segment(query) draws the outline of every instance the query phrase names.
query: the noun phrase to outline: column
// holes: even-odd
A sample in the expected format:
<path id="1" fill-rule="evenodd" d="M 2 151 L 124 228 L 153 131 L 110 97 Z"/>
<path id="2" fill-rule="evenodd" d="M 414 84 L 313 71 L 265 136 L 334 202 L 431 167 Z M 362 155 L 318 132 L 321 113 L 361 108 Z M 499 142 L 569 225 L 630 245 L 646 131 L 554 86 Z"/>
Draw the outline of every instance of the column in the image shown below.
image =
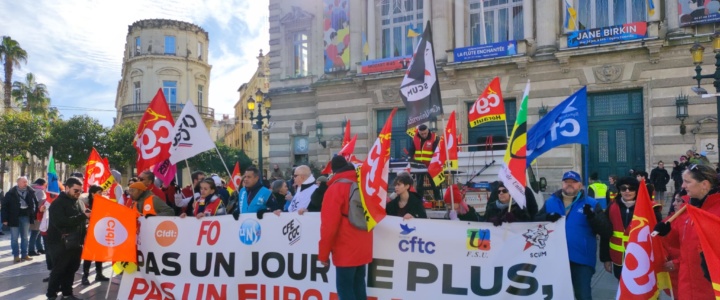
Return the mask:
<path id="1" fill-rule="evenodd" d="M 369 0 L 365 3 L 367 3 L 367 38 L 370 50 L 369 53 L 369 60 L 377 59 L 376 53 L 377 45 L 379 44 L 376 38 L 376 32 L 377 34 L 376 25 L 377 23 L 375 14 L 376 6 L 376 0 Z"/>
<path id="2" fill-rule="evenodd" d="M 534 8 L 533 9 L 534 4 L 534 0 L 523 0 L 523 21 L 524 29 L 523 27 L 524 35 L 525 40 L 532 41 L 536 38 L 533 36 L 534 30 L 533 30 L 535 23 L 535 19 L 533 14 Z"/>
<path id="3" fill-rule="evenodd" d="M 455 6 L 455 19 L 454 25 L 455 41 L 454 48 L 460 48 L 465 47 L 465 17 L 466 13 L 469 9 L 468 6 L 466 10 L 465 0 L 456 0 L 454 4 Z"/>
<path id="4" fill-rule="evenodd" d="M 654 8 L 654 13 L 655 14 L 651 15 L 648 14 L 648 21 L 651 22 L 657 22 L 661 20 L 660 15 L 661 17 L 661 7 L 660 2 L 663 0 L 647 0 L 653 2 L 655 9 Z M 677 1 L 675 1 L 675 9 L 677 9 Z"/>
<path id="5" fill-rule="evenodd" d="M 441 61 L 447 61 L 447 53 L 444 51 L 448 50 L 448 44 L 452 39 L 448 29 L 449 25 L 448 15 L 449 11 L 449 2 L 445 1 L 435 1 L 432 9 L 433 13 L 431 22 L 432 24 L 435 59 Z"/>
<path id="6" fill-rule="evenodd" d="M 431 0 L 423 0 L 423 29 L 427 22 L 432 20 Z"/>
<path id="7" fill-rule="evenodd" d="M 679 35 L 683 33 L 679 26 L 679 16 L 678 5 L 677 0 L 665 0 L 665 13 L 667 28 L 667 34 L 671 36 L 675 35 Z M 656 4 L 656 15 L 660 14 L 659 13 L 658 7 Z"/>
<path id="8" fill-rule="evenodd" d="M 349 14 L 350 16 L 350 70 L 354 72 L 357 68 L 357 64 L 362 60 L 362 34 L 364 14 L 362 13 L 355 15 Z M 350 8 L 350 12 L 362 12 L 364 1 L 349 1 Z"/>
<path id="9" fill-rule="evenodd" d="M 536 0 L 537 7 L 536 12 L 537 28 L 540 28 L 537 31 L 537 49 L 536 54 L 547 54 L 557 51 L 557 40 L 561 19 L 559 16 L 559 10 L 560 4 L 559 0 Z"/>

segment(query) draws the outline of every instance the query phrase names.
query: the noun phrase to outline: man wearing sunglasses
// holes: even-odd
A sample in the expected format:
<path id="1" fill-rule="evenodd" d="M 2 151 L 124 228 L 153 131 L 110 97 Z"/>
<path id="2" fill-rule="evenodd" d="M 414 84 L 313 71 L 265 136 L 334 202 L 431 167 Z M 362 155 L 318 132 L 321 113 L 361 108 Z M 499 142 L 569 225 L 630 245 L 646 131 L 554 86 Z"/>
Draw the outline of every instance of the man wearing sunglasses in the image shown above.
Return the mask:
<path id="1" fill-rule="evenodd" d="M 591 282 L 595 269 L 596 260 L 595 255 L 597 247 L 596 234 L 606 239 L 610 236 L 612 229 L 600 205 L 596 200 L 585 195 L 581 178 L 577 172 L 569 171 L 562 176 L 562 188 L 550 196 L 537 215 L 536 220 L 541 221 L 545 220 L 555 222 L 561 217 L 566 217 L 565 225 L 572 283 L 575 298 L 580 300 L 592 298 L 591 287 Z"/>

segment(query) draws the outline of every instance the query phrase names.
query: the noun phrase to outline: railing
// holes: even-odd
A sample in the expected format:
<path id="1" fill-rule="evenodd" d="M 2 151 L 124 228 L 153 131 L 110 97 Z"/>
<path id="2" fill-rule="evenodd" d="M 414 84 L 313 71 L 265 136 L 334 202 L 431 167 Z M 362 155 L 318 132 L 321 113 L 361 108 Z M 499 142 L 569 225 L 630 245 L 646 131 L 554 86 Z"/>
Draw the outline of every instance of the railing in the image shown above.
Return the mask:
<path id="1" fill-rule="evenodd" d="M 149 103 L 136 103 L 122 106 L 122 111 L 123 115 L 138 114 L 143 114 L 148 107 Z M 214 109 L 209 107 L 197 106 L 196 108 L 199 114 L 204 117 L 213 118 L 214 120 Z M 182 110 L 184 108 L 184 104 L 174 103 L 168 103 L 168 106 L 172 114 L 179 114 Z"/>

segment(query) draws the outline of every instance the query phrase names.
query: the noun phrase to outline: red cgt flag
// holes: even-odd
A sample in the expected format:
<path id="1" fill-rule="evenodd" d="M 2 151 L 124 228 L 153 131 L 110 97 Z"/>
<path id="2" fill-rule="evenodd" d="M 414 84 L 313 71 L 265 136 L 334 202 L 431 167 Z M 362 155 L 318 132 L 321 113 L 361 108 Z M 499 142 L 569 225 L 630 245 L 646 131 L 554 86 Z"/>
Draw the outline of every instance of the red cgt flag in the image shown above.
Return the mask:
<path id="1" fill-rule="evenodd" d="M 136 244 L 137 220 L 138 213 L 132 209 L 119 205 L 104 197 L 95 194 L 93 201 L 93 210 L 91 214 L 82 254 L 82 259 L 92 261 L 98 261 L 105 262 L 110 261 L 137 262 Z"/>
<path id="2" fill-rule="evenodd" d="M 133 143 L 138 154 L 136 166 L 139 173 L 150 168 L 151 166 L 162 162 L 170 157 L 169 151 L 173 141 L 174 123 L 172 115 L 161 88 L 158 91 L 146 110 L 139 123 Z"/>
<path id="3" fill-rule="evenodd" d="M 346 160 L 350 161 L 349 157 L 353 154 L 356 143 L 357 137 L 357 133 L 348 143 L 344 144 L 342 149 L 338 152 L 338 155 L 340 155 L 346 158 Z"/>
<path id="4" fill-rule="evenodd" d="M 446 152 L 444 136 L 441 136 L 438 145 L 435 150 L 428 166 L 428 173 L 436 185 L 436 186 L 442 183 L 445 179 L 444 173 L 447 159 Z"/>
<path id="5" fill-rule="evenodd" d="M 720 239 L 717 238 L 717 229 L 720 228 L 720 217 L 711 214 L 703 210 L 687 205 L 687 210 L 690 217 L 695 224 L 693 227 L 696 229 L 704 255 L 712 283 L 715 299 L 720 299 Z"/>
<path id="6" fill-rule="evenodd" d="M 387 196 L 389 165 L 391 143 L 392 127 L 392 122 L 397 109 L 396 107 L 390 114 L 381 132 L 371 148 L 366 158 L 363 162 L 358 171 L 358 184 L 367 222 L 368 231 L 372 230 L 386 215 L 385 208 Z"/>
<path id="7" fill-rule="evenodd" d="M 351 124 L 350 120 L 347 120 L 344 132 L 344 134 L 341 146 L 342 147 L 344 148 L 347 144 L 351 142 L 350 138 L 351 136 Z"/>
<path id="8" fill-rule="evenodd" d="M 473 105 L 468 114 L 469 121 L 471 128 L 486 122 L 497 121 L 501 121 L 506 119 L 504 104 L 500 85 L 500 81 L 498 77 L 495 77 L 489 84 Z"/>
<path id="9" fill-rule="evenodd" d="M 661 289 L 671 289 L 669 274 L 663 270 L 663 265 L 666 254 L 659 236 L 652 238 L 651 233 L 657 222 L 651 204 L 645 181 L 642 180 L 639 188 L 633 217 L 630 223 L 629 239 L 625 245 L 625 255 L 618 292 L 617 299 L 658 299 Z"/>
<path id="10" fill-rule="evenodd" d="M 84 181 L 84 190 L 86 193 L 90 185 L 96 185 L 101 186 L 104 191 L 110 188 L 114 182 L 114 177 L 113 177 L 106 159 L 102 158 L 95 148 L 93 148 L 86 164 L 86 167 Z"/>
<path id="11" fill-rule="evenodd" d="M 456 112 L 454 110 L 451 114 L 445 129 L 445 137 L 447 153 L 447 160 L 449 164 L 449 169 L 454 170 L 458 170 L 458 146 L 459 140 L 457 134 L 456 116 Z"/>
<path id="12" fill-rule="evenodd" d="M 236 162 L 231 178 L 230 182 L 228 184 L 230 188 L 234 191 L 239 191 L 240 188 L 242 184 L 242 177 L 240 173 L 240 169 L 239 162 Z"/>

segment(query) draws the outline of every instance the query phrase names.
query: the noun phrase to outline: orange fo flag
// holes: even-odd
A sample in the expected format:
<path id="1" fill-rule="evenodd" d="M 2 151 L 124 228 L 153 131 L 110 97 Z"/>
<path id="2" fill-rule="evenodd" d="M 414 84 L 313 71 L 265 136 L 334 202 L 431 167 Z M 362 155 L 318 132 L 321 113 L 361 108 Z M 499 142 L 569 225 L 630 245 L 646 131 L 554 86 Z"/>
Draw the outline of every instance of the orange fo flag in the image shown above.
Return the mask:
<path id="1" fill-rule="evenodd" d="M 367 157 L 357 171 L 358 175 L 358 184 L 367 224 L 368 231 L 372 230 L 386 215 L 385 209 L 387 196 L 389 166 L 392 130 L 392 120 L 398 108 L 394 108 L 390 114 L 381 132 L 368 153 Z"/>
<path id="2" fill-rule="evenodd" d="M 438 145 L 435 150 L 428 166 L 428 173 L 436 185 L 436 186 L 442 183 L 445 179 L 445 175 L 444 173 L 447 159 L 444 136 L 441 136 Z"/>
<path id="3" fill-rule="evenodd" d="M 90 185 L 97 185 L 102 187 L 103 191 L 107 190 L 111 187 L 115 180 L 110 170 L 107 160 L 102 158 L 95 148 L 93 148 L 86 164 L 86 167 L 84 181 L 84 190 L 86 193 Z"/>
<path id="4" fill-rule="evenodd" d="M 625 245 L 625 251 L 622 272 L 616 299 L 657 299 L 662 289 L 671 289 L 669 275 L 663 268 L 666 256 L 660 236 L 652 237 L 651 234 L 657 222 L 644 179 L 640 184 L 637 196 L 633 217 L 629 225 L 628 241 Z"/>
<path id="5" fill-rule="evenodd" d="M 342 147 L 344 148 L 347 144 L 351 142 L 350 138 L 351 136 L 351 124 L 350 120 L 347 120 L 344 132 L 344 134 L 341 146 Z"/>
<path id="6" fill-rule="evenodd" d="M 698 235 L 711 279 L 715 297 L 715 299 L 720 299 L 720 239 L 717 238 L 717 229 L 720 228 L 720 217 L 711 214 L 705 211 L 687 204 L 687 210 L 691 219 L 695 223 L 693 227 L 694 227 Z"/>
<path id="7" fill-rule="evenodd" d="M 94 195 L 93 202 L 93 209 L 90 218 L 82 254 L 82 259 L 92 261 L 97 261 L 106 262 L 110 261 L 137 262 L 136 244 L 137 220 L 138 213 L 132 209 L 119 205 L 104 197 L 98 195 Z"/>
<path id="8" fill-rule="evenodd" d="M 228 192 L 232 193 L 234 191 L 239 191 L 239 190 L 242 185 L 242 175 L 241 177 L 239 162 L 236 162 L 233 172 L 231 175 L 231 178 L 228 184 L 229 188 L 230 187 L 231 191 Z"/>
<path id="9" fill-rule="evenodd" d="M 456 117 L 456 113 L 454 110 L 451 114 L 445 129 L 445 137 L 447 153 L 447 162 L 449 165 L 449 169 L 454 170 L 458 170 L 458 145 L 459 141 L 457 133 Z"/>
<path id="10" fill-rule="evenodd" d="M 145 111 L 141 119 L 133 141 L 133 145 L 136 150 L 138 155 L 136 165 L 138 172 L 146 171 L 151 166 L 162 162 L 170 157 L 170 150 L 174 136 L 174 123 L 171 112 L 168 106 L 162 90 L 159 88 L 155 96 Z"/>
<path id="11" fill-rule="evenodd" d="M 475 127 L 486 122 L 506 120 L 506 116 L 499 78 L 495 77 L 489 84 L 484 91 L 475 102 L 471 108 L 468 114 L 469 121 L 471 128 Z"/>

